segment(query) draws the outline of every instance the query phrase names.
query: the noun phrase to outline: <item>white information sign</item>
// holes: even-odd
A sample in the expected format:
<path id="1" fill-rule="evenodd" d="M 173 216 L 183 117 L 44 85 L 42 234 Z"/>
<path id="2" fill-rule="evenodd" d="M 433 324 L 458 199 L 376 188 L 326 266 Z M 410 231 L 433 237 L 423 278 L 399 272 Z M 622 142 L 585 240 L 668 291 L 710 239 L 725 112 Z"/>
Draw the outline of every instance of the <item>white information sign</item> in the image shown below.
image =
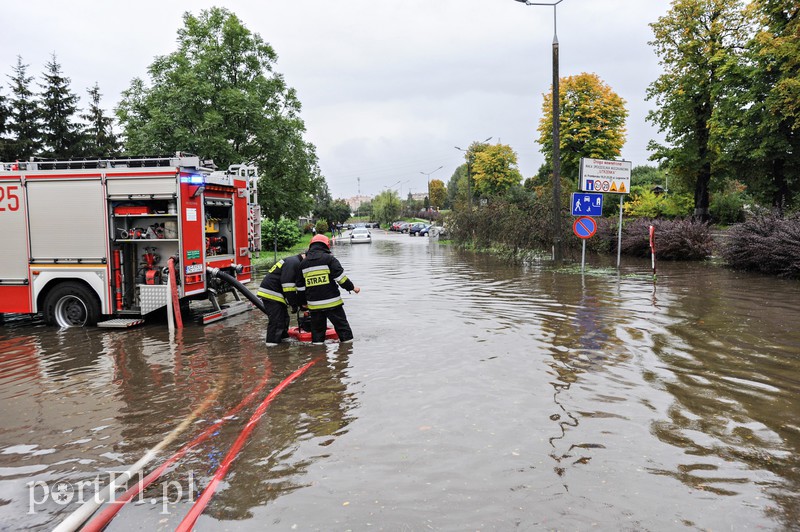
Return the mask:
<path id="1" fill-rule="evenodd" d="M 586 158 L 581 158 L 580 179 L 581 191 L 588 192 L 596 192 L 626 194 L 630 192 L 630 182 L 631 178 L 632 162 Z"/>

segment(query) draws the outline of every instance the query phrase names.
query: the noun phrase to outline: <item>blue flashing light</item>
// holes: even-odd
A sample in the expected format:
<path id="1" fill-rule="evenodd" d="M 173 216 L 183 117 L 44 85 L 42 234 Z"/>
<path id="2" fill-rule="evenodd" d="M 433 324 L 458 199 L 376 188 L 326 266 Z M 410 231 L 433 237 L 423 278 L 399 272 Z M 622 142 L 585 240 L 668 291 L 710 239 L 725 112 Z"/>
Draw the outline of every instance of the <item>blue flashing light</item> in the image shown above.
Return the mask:
<path id="1" fill-rule="evenodd" d="M 181 177 L 181 181 L 193 185 L 205 185 L 205 176 L 201 173 L 192 173 Z"/>

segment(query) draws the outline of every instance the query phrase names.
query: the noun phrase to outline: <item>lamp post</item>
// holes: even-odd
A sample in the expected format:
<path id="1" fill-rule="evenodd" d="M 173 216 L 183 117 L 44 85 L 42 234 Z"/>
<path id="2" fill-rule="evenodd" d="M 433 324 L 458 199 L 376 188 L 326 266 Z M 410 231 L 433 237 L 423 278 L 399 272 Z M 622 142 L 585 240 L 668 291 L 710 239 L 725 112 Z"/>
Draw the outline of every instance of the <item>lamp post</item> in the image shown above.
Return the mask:
<path id="1" fill-rule="evenodd" d="M 557 6 L 564 0 L 555 0 L 551 2 L 531 2 L 527 0 L 515 0 L 526 5 L 541 6 L 552 6 L 554 17 L 554 34 L 552 46 L 553 91 L 552 102 L 553 128 L 552 136 L 553 140 L 553 230 L 554 237 L 553 256 L 554 262 L 561 262 L 562 256 L 560 200 L 561 193 L 560 174 L 560 129 L 559 74 L 559 45 L 557 37 Z"/>
<path id="2" fill-rule="evenodd" d="M 429 221 L 432 220 L 432 216 L 431 209 L 432 206 L 430 190 L 430 176 L 437 171 L 443 168 L 443 166 L 441 166 L 436 169 L 428 173 L 420 171 L 421 174 L 426 175 L 427 179 L 427 192 L 429 203 Z"/>
<path id="3" fill-rule="evenodd" d="M 471 179 L 471 155 L 468 149 L 463 149 L 455 145 L 455 149 L 459 150 L 465 153 L 465 157 L 467 161 L 467 190 L 469 205 L 471 210 L 472 204 Z M 493 137 L 490 136 L 486 139 L 479 144 L 484 144 L 490 141 Z"/>

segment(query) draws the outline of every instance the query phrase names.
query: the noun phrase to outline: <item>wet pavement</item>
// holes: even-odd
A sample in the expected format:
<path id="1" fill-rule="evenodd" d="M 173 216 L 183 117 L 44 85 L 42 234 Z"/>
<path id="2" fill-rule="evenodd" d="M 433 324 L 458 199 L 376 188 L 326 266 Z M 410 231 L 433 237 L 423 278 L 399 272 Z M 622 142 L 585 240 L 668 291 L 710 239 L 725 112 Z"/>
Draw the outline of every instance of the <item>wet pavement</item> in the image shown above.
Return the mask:
<path id="1" fill-rule="evenodd" d="M 120 512 L 108 530 L 174 530 L 207 484 L 259 404 L 278 383 L 307 362 L 316 362 L 272 401 L 195 527 L 199 530 L 479 530 L 536 529 L 552 530 L 799 529 L 800 499 L 800 283 L 738 273 L 710 265 L 660 263 L 658 282 L 653 284 L 649 262 L 624 259 L 620 273 L 593 257 L 587 275 L 574 268 L 554 270 L 546 263 L 512 267 L 487 256 L 466 253 L 419 238 L 375 231 L 372 245 L 337 245 L 335 252 L 362 294 L 343 295 L 356 338 L 352 344 L 264 346 L 265 316 L 255 311 L 204 327 L 191 324 L 171 338 L 164 324 L 149 324 L 134 330 L 53 329 L 35 320 L 12 319 L 0 328 L 0 529 L 52 529 L 110 479 L 167 439 L 146 473 L 218 421 L 224 421 Z"/>

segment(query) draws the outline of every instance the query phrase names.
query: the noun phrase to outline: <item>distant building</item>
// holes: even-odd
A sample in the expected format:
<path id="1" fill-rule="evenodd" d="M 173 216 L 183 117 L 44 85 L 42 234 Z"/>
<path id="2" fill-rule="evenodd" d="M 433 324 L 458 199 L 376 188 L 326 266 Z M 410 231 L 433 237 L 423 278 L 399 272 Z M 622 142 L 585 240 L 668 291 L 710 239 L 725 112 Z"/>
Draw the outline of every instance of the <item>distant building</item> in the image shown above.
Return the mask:
<path id="1" fill-rule="evenodd" d="M 412 193 L 411 196 L 413 200 L 418 201 L 424 201 L 424 199 L 428 196 L 427 192 L 422 192 L 420 193 Z"/>
<path id="2" fill-rule="evenodd" d="M 364 203 L 372 200 L 372 196 L 361 195 L 357 195 L 350 198 L 344 200 L 350 208 L 353 213 Z"/>

